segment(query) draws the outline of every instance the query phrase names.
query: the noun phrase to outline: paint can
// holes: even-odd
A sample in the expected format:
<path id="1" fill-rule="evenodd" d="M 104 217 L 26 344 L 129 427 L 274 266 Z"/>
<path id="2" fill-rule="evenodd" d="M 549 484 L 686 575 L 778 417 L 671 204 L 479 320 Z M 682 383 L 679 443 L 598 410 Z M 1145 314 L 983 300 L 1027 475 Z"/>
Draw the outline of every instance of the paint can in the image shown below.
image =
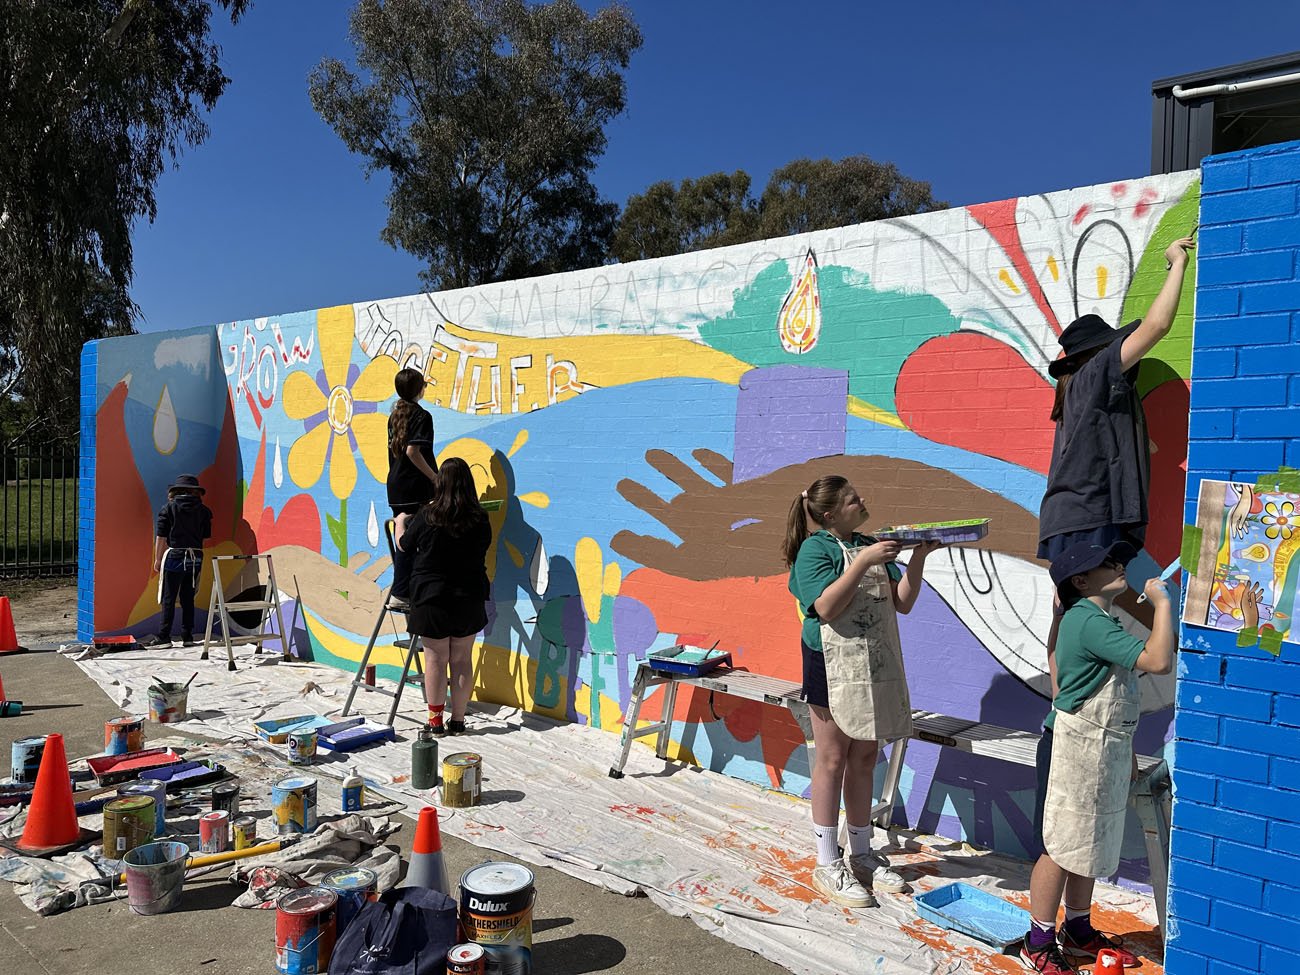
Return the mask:
<path id="1" fill-rule="evenodd" d="M 442 800 L 444 806 L 455 808 L 477 806 L 481 796 L 482 758 L 478 753 L 463 752 L 448 755 L 442 765 Z"/>
<path id="2" fill-rule="evenodd" d="M 522 865 L 504 862 L 487 862 L 467 870 L 460 879 L 460 918 L 465 937 L 485 948 L 486 975 L 531 975 L 532 914 L 535 897 L 533 872 Z"/>
<path id="3" fill-rule="evenodd" d="M 446 969 L 447 975 L 485 975 L 485 953 L 483 947 L 474 943 L 467 943 L 454 946 L 448 951 L 446 961 Z"/>
<path id="4" fill-rule="evenodd" d="M 126 877 L 129 907 L 132 912 L 143 915 L 153 915 L 173 910 L 180 902 L 186 866 L 190 851 L 185 844 L 172 841 L 163 841 L 144 844 L 128 852 L 122 861 Z"/>
<path id="5" fill-rule="evenodd" d="M 316 754 L 318 737 L 316 729 L 304 729 L 290 732 L 287 737 L 288 760 L 291 765 L 309 765 L 313 763 Z"/>
<path id="6" fill-rule="evenodd" d="M 212 794 L 212 803 L 211 807 L 213 811 L 223 810 L 229 814 L 232 820 L 238 815 L 240 802 L 240 786 L 236 783 L 222 783 L 213 787 Z"/>
<path id="7" fill-rule="evenodd" d="M 13 740 L 11 747 L 11 778 L 15 784 L 34 784 L 38 772 L 46 741 L 46 736 L 34 736 Z"/>
<path id="8" fill-rule="evenodd" d="M 1093 968 L 1094 975 L 1123 975 L 1124 968 L 1116 951 L 1109 949 L 1103 949 L 1097 954 Z"/>
<path id="9" fill-rule="evenodd" d="M 142 750 L 144 741 L 143 724 L 141 719 L 132 717 L 119 717 L 107 721 L 105 725 L 105 755 L 119 755 Z"/>
<path id="10" fill-rule="evenodd" d="M 106 858 L 119 859 L 132 850 L 153 840 L 156 820 L 154 799 L 147 795 L 133 795 L 114 799 L 105 805 L 103 811 L 103 851 Z"/>
<path id="11" fill-rule="evenodd" d="M 134 782 L 124 784 L 118 788 L 118 796 L 143 795 L 150 796 L 155 802 L 155 823 L 154 834 L 155 838 L 162 838 L 166 832 L 166 785 L 162 780 L 150 779 L 142 779 Z"/>
<path id="12" fill-rule="evenodd" d="M 327 971 L 336 939 L 337 898 L 334 892 L 318 885 L 287 892 L 277 900 L 276 927 L 276 971 L 282 975 L 316 975 Z"/>
<path id="13" fill-rule="evenodd" d="M 230 849 L 230 814 L 224 810 L 216 810 L 203 815 L 199 820 L 200 849 L 203 854 L 223 853 Z"/>
<path id="14" fill-rule="evenodd" d="M 233 849 L 237 851 L 243 850 L 257 845 L 257 819 L 252 816 L 242 816 L 232 821 L 232 829 Z"/>
<path id="15" fill-rule="evenodd" d="M 335 893 L 337 900 L 337 911 L 336 932 L 339 937 L 365 905 L 378 899 L 377 875 L 371 870 L 355 867 L 350 867 L 333 871 L 320 879 L 320 886 Z"/>
<path id="16" fill-rule="evenodd" d="M 148 687 L 149 719 L 157 723 L 176 723 L 187 719 L 188 684 L 173 682 L 155 682 Z"/>
<path id="17" fill-rule="evenodd" d="M 316 827 L 317 793 L 317 780 L 309 777 L 291 777 L 280 780 L 272 786 L 272 808 L 278 834 L 313 833 Z"/>

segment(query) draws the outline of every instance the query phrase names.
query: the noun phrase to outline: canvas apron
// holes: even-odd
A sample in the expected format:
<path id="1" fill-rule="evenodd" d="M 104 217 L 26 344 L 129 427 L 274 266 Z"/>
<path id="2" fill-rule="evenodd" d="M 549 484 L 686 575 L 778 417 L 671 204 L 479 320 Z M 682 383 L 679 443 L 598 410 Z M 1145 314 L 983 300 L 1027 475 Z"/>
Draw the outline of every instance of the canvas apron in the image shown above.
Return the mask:
<path id="1" fill-rule="evenodd" d="M 203 556 L 201 550 L 197 549 L 175 548 L 167 547 L 160 562 L 160 571 L 158 575 L 157 601 L 161 604 L 163 598 L 164 580 L 165 574 L 168 570 L 167 563 L 173 553 L 180 553 L 180 569 L 191 573 L 193 577 L 195 590 L 197 590 L 201 573 Z"/>
<path id="2" fill-rule="evenodd" d="M 890 578 L 884 565 L 869 567 L 856 589 L 850 606 L 832 621 L 821 623 L 820 632 L 827 678 L 830 710 L 835 723 L 844 733 L 857 740 L 894 740 L 909 737 L 912 730 L 911 709 Z M 861 549 L 849 549 L 840 541 L 847 567 L 861 553 Z"/>
<path id="3" fill-rule="evenodd" d="M 1124 834 L 1131 779 L 1134 734 L 1140 713 L 1140 695 L 1137 671 L 1112 665 L 1104 684 L 1074 713 L 1057 712 L 1054 724 L 1051 765 L 1045 801 L 1043 837 L 1046 850 L 1056 864 L 1070 873 L 1096 878 L 1111 876 L 1118 868 Z"/>

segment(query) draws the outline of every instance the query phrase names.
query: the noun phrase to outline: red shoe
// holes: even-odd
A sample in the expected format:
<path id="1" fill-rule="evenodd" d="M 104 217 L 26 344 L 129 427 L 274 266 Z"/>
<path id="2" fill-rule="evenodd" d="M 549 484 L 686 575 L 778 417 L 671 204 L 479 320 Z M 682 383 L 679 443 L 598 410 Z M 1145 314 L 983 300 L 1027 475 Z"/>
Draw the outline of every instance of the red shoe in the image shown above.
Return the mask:
<path id="1" fill-rule="evenodd" d="M 1068 925 L 1064 925 L 1059 929 L 1058 936 L 1063 951 L 1070 955 L 1093 958 L 1101 951 L 1108 949 L 1117 955 L 1122 966 L 1126 968 L 1138 967 L 1143 963 L 1136 955 L 1123 946 L 1123 942 L 1093 929 L 1090 938 L 1081 942 L 1071 935 Z"/>
<path id="2" fill-rule="evenodd" d="M 1031 947 L 1027 936 L 1019 954 L 1019 959 L 1030 971 L 1044 975 L 1077 975 L 1076 970 L 1062 954 L 1060 947 L 1055 940 L 1039 947 Z"/>

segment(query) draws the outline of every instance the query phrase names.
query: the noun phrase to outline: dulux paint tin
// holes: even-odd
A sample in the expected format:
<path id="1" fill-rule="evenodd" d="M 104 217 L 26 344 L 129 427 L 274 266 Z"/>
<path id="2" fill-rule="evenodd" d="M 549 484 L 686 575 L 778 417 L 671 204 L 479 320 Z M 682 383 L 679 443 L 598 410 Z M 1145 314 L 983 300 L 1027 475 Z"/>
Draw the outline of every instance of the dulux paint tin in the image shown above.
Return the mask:
<path id="1" fill-rule="evenodd" d="M 485 952 L 481 945 L 473 943 L 458 944 L 448 951 L 446 959 L 446 969 L 447 975 L 485 975 L 486 967 Z"/>
<path id="2" fill-rule="evenodd" d="M 155 838 L 162 838 L 166 832 L 166 785 L 164 781 L 151 779 L 142 779 L 137 781 L 124 784 L 118 788 L 118 796 L 145 795 L 149 796 L 155 801 Z"/>
<path id="3" fill-rule="evenodd" d="M 482 946 L 485 950 L 487 975 L 531 975 L 532 914 L 535 897 L 533 872 L 522 865 L 505 862 L 487 862 L 467 870 L 460 879 L 460 921 L 466 938 Z"/>
<path id="4" fill-rule="evenodd" d="M 336 931 L 340 937 L 351 922 L 366 904 L 378 899 L 377 875 L 371 870 L 355 867 L 349 867 L 333 871 L 321 878 L 320 886 L 334 892 L 337 898 L 337 914 Z"/>
<path id="5" fill-rule="evenodd" d="M 271 803 L 278 834 L 313 833 L 316 827 L 317 795 L 317 779 L 309 777 L 298 776 L 282 779 L 273 785 Z"/>
<path id="6" fill-rule="evenodd" d="M 240 803 L 240 786 L 236 783 L 221 783 L 212 788 L 212 811 L 224 810 L 229 814 L 232 820 L 238 816 Z"/>
<path id="7" fill-rule="evenodd" d="M 105 805 L 103 811 L 103 850 L 106 858 L 119 859 L 132 850 L 153 840 L 156 820 L 154 799 L 147 795 L 134 795 L 114 799 Z"/>
<path id="8" fill-rule="evenodd" d="M 315 728 L 291 731 L 287 738 L 287 755 L 289 763 L 295 765 L 309 765 L 313 763 L 317 752 L 318 736 Z"/>
<path id="9" fill-rule="evenodd" d="M 13 740 L 11 747 L 11 777 L 15 784 L 34 784 L 46 743 L 46 736 L 34 736 Z"/>
<path id="10" fill-rule="evenodd" d="M 217 810 L 205 814 L 199 819 L 200 841 L 200 851 L 205 854 L 210 854 L 226 852 L 230 849 L 230 814 L 224 810 Z"/>
<path id="11" fill-rule="evenodd" d="M 141 719 L 132 717 L 120 717 L 108 720 L 105 725 L 105 755 L 119 755 L 142 750 L 144 741 L 143 723 Z"/>
<path id="12" fill-rule="evenodd" d="M 337 933 L 337 898 L 334 892 L 318 885 L 287 892 L 277 902 L 275 933 L 276 937 L 276 970 L 279 975 L 320 975 L 327 972 Z"/>
<path id="13" fill-rule="evenodd" d="M 232 821 L 232 830 L 233 848 L 237 851 L 246 849 L 257 845 L 257 819 L 252 816 L 242 816 Z"/>

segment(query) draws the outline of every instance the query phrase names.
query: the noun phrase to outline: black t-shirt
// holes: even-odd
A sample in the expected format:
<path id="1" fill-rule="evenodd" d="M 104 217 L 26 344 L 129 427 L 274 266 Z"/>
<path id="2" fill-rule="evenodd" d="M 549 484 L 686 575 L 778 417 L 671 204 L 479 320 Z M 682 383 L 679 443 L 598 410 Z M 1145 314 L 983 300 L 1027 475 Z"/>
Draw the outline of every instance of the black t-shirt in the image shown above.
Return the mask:
<path id="1" fill-rule="evenodd" d="M 169 549 L 202 549 L 204 540 L 211 536 L 212 513 L 198 496 L 185 494 L 169 498 L 166 504 L 159 510 L 156 520 L 156 536 L 166 539 Z"/>
<path id="2" fill-rule="evenodd" d="M 1046 489 L 1040 509 L 1040 541 L 1065 532 L 1082 531 L 1110 524 L 1141 530 L 1147 525 L 1150 466 L 1150 450 L 1143 407 L 1136 389 L 1137 366 L 1124 373 L 1121 362 L 1122 341 L 1117 340 L 1081 367 L 1068 381 L 1063 419 L 1057 423 Z"/>
<path id="3" fill-rule="evenodd" d="M 433 483 L 423 471 L 416 467 L 403 449 L 397 457 L 393 457 L 390 446 L 390 468 L 387 480 L 387 492 L 389 505 L 395 509 L 406 508 L 413 509 L 433 498 L 435 492 Z M 417 405 L 408 425 L 406 446 L 417 446 L 429 467 L 436 470 L 436 463 L 433 451 L 434 428 L 431 413 Z M 393 443 L 393 418 L 391 414 L 388 423 L 389 444 Z"/>
<path id="4" fill-rule="evenodd" d="M 413 554 L 412 591 L 418 600 L 441 596 L 487 600 L 490 589 L 486 569 L 486 555 L 492 540 L 491 526 L 486 516 L 460 536 L 455 536 L 445 530 L 432 526 L 422 514 L 411 518 L 401 539 L 402 551 Z"/>

